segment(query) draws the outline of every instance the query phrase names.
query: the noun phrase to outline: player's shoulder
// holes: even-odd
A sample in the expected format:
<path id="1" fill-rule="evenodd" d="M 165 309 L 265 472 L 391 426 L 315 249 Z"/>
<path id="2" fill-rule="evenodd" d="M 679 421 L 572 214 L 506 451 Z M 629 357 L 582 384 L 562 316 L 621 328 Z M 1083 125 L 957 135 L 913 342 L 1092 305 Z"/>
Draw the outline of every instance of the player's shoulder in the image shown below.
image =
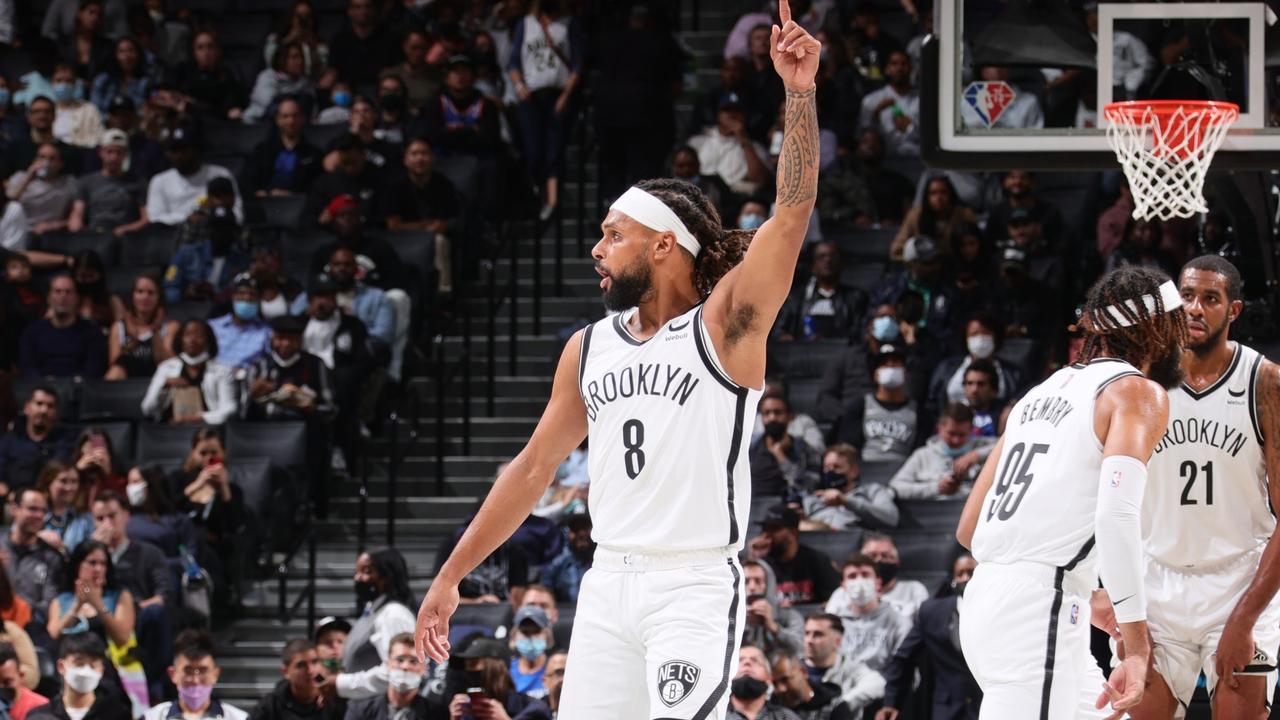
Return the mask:
<path id="1" fill-rule="evenodd" d="M 1139 373 L 1121 375 L 1108 382 L 1099 389 L 1098 399 L 1137 409 L 1168 406 L 1168 392 L 1165 387 Z"/>

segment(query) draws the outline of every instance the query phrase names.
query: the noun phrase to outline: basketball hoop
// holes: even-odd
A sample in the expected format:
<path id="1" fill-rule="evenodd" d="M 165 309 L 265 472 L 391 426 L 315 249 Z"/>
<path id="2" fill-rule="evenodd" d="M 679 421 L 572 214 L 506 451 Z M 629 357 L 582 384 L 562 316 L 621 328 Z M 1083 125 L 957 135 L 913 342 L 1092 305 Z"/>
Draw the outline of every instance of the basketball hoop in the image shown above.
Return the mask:
<path id="1" fill-rule="evenodd" d="M 1142 100 L 1106 104 L 1103 114 L 1107 121 L 1107 137 L 1128 180 L 1135 205 L 1133 217 L 1141 220 L 1183 218 L 1208 211 L 1203 194 L 1204 181 L 1215 153 L 1225 138 L 1227 131 L 1239 116 L 1239 106 L 1233 103 L 1210 101 Z"/>

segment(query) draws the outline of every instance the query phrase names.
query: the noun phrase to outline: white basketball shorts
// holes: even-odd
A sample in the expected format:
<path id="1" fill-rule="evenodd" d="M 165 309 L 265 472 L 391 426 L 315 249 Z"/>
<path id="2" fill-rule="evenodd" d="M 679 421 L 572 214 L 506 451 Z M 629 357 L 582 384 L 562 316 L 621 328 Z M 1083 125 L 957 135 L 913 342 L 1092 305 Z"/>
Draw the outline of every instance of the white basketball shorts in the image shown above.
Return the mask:
<path id="1" fill-rule="evenodd" d="M 960 604 L 960 638 L 965 660 L 984 693 L 979 717 L 984 720 L 1105 718 L 1108 714 L 1093 707 L 1103 688 L 1104 677 L 1090 652 L 1090 585 L 1082 576 L 1042 563 L 1021 562 L 1012 564 L 980 563 L 964 591 Z"/>
<path id="2" fill-rule="evenodd" d="M 633 554 L 597 547 L 592 568 L 583 577 L 569 652 L 559 714 L 561 720 L 720 720 L 725 717 L 729 685 L 735 672 L 745 613 L 741 568 L 730 548 L 667 554 Z"/>

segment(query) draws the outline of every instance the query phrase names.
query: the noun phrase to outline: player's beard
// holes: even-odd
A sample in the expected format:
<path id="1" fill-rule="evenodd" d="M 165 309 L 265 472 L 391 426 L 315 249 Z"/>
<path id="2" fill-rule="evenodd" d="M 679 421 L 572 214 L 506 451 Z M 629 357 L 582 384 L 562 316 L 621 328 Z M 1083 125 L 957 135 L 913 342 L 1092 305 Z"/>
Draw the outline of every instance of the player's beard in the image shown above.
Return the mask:
<path id="1" fill-rule="evenodd" d="M 603 303 L 606 309 L 612 312 L 620 312 L 640 305 L 642 301 L 648 299 L 653 290 L 652 271 L 647 261 L 647 251 L 620 272 L 609 274 L 610 281 L 609 286 L 602 294 Z"/>
<path id="2" fill-rule="evenodd" d="M 1227 333 L 1230 325 L 1229 319 L 1225 318 L 1219 327 L 1214 329 L 1202 339 L 1194 342 L 1188 340 L 1187 349 L 1199 356 L 1206 355 L 1216 347 L 1223 335 Z"/>
<path id="3" fill-rule="evenodd" d="M 1180 384 L 1185 376 L 1181 363 L 1181 354 L 1178 342 L 1171 342 L 1163 355 L 1152 360 L 1148 368 L 1147 377 L 1167 389 L 1173 388 Z"/>

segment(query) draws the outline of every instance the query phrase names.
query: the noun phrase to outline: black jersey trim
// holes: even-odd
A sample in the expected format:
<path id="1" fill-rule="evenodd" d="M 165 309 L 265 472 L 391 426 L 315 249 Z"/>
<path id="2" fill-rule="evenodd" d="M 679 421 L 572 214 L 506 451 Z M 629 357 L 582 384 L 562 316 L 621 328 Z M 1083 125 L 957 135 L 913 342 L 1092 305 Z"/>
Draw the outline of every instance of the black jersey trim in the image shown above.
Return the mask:
<path id="1" fill-rule="evenodd" d="M 692 331 L 698 353 L 708 371 L 724 387 L 731 392 L 745 391 L 744 387 L 736 383 L 721 370 L 712 359 L 707 343 L 709 342 L 704 336 L 704 325 L 702 321 L 702 307 L 699 307 L 694 316 L 694 325 Z"/>
<path id="2" fill-rule="evenodd" d="M 736 391 L 737 397 L 734 426 L 726 464 L 727 490 L 727 507 L 729 519 L 729 538 L 728 545 L 733 545 L 738 542 L 740 534 L 737 518 L 735 502 L 735 472 L 746 424 L 747 402 L 748 394 L 745 389 L 740 389 Z"/>
<path id="3" fill-rule="evenodd" d="M 578 377 L 579 391 L 585 402 L 586 396 L 584 385 L 585 374 L 593 329 L 595 325 L 592 324 L 587 326 L 584 330 L 581 341 Z"/>
<path id="4" fill-rule="evenodd" d="M 740 574 L 734 560 L 730 558 L 727 563 L 732 575 L 732 596 L 728 611 L 727 636 L 721 678 L 702 705 L 690 720 L 704 720 L 709 717 L 714 710 L 721 707 L 730 682 L 729 674 L 737 643 L 737 617 L 740 598 Z"/>
<path id="5" fill-rule="evenodd" d="M 1265 438 L 1260 423 L 1260 415 L 1257 409 L 1258 394 L 1256 390 L 1263 358 L 1262 354 L 1258 353 L 1253 363 L 1249 376 L 1247 404 L 1250 417 L 1255 433 L 1256 440 L 1260 447 L 1264 447 Z"/>
<path id="6" fill-rule="evenodd" d="M 625 312 L 619 312 L 613 316 L 613 326 L 620 337 L 626 342 L 635 346 L 642 346 L 646 344 L 646 341 L 637 340 L 626 328 L 622 319 Z"/>
<path id="7" fill-rule="evenodd" d="M 1098 387 L 1095 394 L 1095 399 L 1098 398 L 1107 387 L 1116 381 L 1126 377 L 1132 377 L 1134 376 L 1143 377 L 1142 373 L 1135 370 L 1130 370 L 1119 373 L 1102 382 Z"/>
<path id="8" fill-rule="evenodd" d="M 1231 361 L 1228 367 L 1218 379 L 1208 387 L 1202 391 L 1196 391 L 1184 382 L 1182 383 L 1181 388 L 1185 392 L 1194 400 L 1198 401 L 1208 396 L 1227 383 L 1235 372 L 1239 364 L 1243 354 L 1241 344 L 1237 342 L 1235 350 Z"/>
<path id="9" fill-rule="evenodd" d="M 1078 369 L 1083 369 L 1095 363 L 1112 362 L 1128 362 L 1120 358 L 1106 357 L 1098 357 L 1091 360 L 1087 363 L 1072 363 L 1070 367 Z"/>
<path id="10" fill-rule="evenodd" d="M 1096 538 L 1090 537 L 1073 559 L 1066 565 L 1057 568 L 1054 581 L 1054 595 L 1050 610 L 1046 643 L 1046 653 L 1039 719 L 1048 720 L 1049 716 L 1053 676 L 1056 663 L 1056 646 L 1058 631 L 1058 616 L 1061 610 L 1063 598 L 1063 583 L 1066 573 L 1074 569 L 1093 549 Z"/>

